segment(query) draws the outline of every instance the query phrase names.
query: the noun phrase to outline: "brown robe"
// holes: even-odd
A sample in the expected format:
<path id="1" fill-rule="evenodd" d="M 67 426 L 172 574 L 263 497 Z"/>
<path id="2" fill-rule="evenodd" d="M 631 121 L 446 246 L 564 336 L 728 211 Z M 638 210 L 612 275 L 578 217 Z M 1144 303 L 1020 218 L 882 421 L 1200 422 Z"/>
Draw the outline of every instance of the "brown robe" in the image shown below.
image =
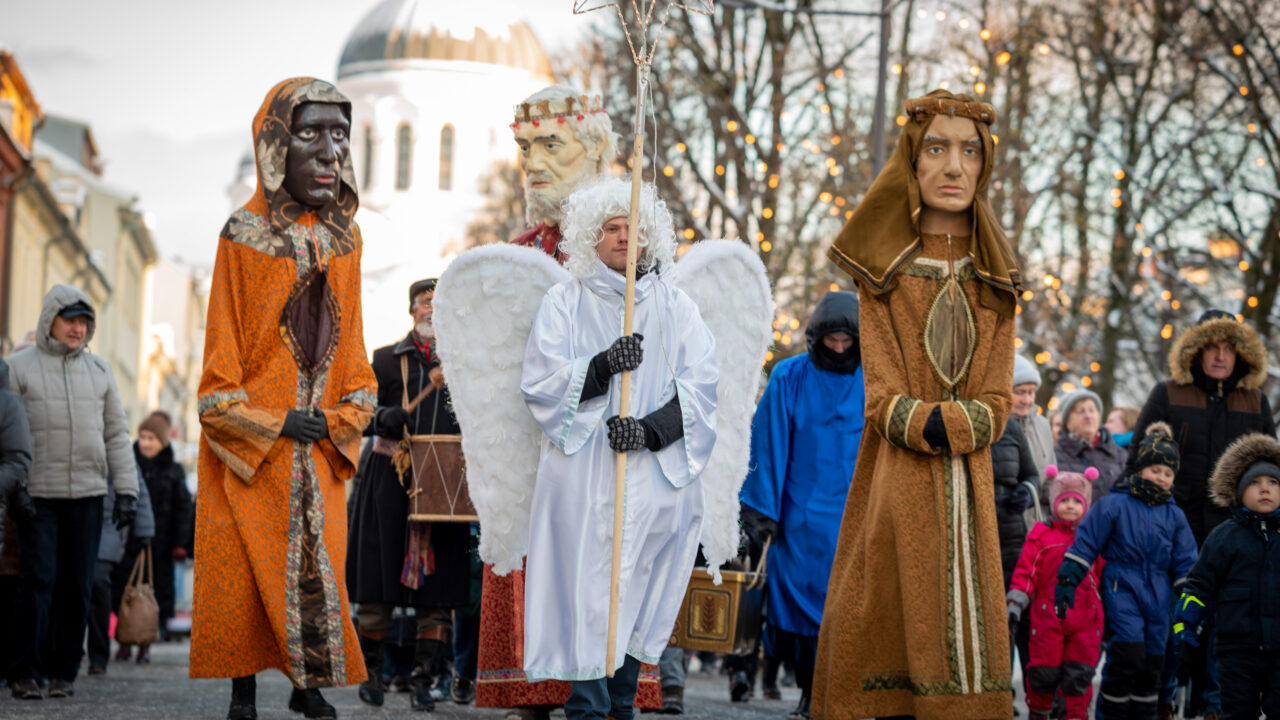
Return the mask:
<path id="1" fill-rule="evenodd" d="M 967 252 L 969 238 L 925 235 L 921 252 L 900 271 L 896 290 L 878 297 L 863 289 L 860 316 L 861 342 L 867 393 L 867 423 L 876 431 L 864 433 L 830 580 L 814 680 L 812 714 L 823 720 L 906 714 L 921 718 L 1002 718 L 1011 717 L 1011 673 L 989 445 L 1000 436 L 1010 408 L 1014 319 L 975 302 L 980 287 Z M 962 374 L 953 394 L 944 386 L 932 357 L 949 373 L 951 369 L 944 347 L 953 337 L 950 332 L 929 332 L 931 322 L 942 321 L 951 293 L 950 273 L 958 279 L 954 297 L 962 330 L 955 359 Z M 940 406 L 952 455 L 929 446 L 922 434 L 932 408 Z"/>

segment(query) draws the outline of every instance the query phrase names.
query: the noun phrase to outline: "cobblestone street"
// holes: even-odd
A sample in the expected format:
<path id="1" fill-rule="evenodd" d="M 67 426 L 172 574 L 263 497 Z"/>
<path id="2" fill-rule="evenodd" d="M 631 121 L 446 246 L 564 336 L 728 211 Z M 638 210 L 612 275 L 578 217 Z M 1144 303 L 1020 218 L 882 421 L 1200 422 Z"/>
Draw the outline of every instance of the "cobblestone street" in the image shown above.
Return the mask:
<path id="1" fill-rule="evenodd" d="M 217 720 L 226 716 L 231 683 L 225 680 L 194 680 L 187 678 L 187 645 L 186 641 L 153 645 L 151 665 L 112 662 L 105 676 L 87 676 L 82 672 L 75 685 L 76 695 L 66 700 L 14 701 L 6 688 L 0 695 L 0 719 L 39 718 L 46 720 Z M 730 703 L 726 678 L 718 674 L 690 673 L 686 696 L 686 719 L 729 718 L 740 720 L 783 718 L 794 708 L 800 694 L 793 688 L 782 688 L 784 700 L 766 701 L 757 696 L 747 703 Z M 360 702 L 355 688 L 325 689 L 325 696 L 338 710 L 339 718 L 370 718 L 425 717 L 410 710 L 407 694 L 389 694 L 383 708 L 373 708 Z M 301 718 L 286 709 L 290 685 L 280 673 L 272 671 L 258 675 L 258 714 L 262 720 Z M 501 710 L 440 702 L 431 717 L 502 719 Z M 559 711 L 552 718 L 564 718 Z"/>

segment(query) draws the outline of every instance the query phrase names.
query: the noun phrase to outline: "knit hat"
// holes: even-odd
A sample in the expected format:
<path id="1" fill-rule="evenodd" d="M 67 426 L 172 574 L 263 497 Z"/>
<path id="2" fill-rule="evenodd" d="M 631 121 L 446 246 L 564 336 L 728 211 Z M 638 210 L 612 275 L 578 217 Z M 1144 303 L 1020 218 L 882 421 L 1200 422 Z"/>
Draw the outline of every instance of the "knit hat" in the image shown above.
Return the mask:
<path id="1" fill-rule="evenodd" d="M 1147 426 L 1144 437 L 1139 445 L 1134 463 L 1134 471 L 1138 472 L 1147 467 L 1155 465 L 1162 465 L 1170 467 L 1176 475 L 1180 467 L 1180 456 L 1178 444 L 1173 440 L 1171 427 L 1163 422 L 1154 422 Z"/>
<path id="2" fill-rule="evenodd" d="M 1021 355 L 1015 355 L 1012 386 L 1015 387 L 1026 384 L 1033 384 L 1038 388 L 1041 384 L 1042 380 L 1041 375 L 1036 365 L 1030 360 Z"/>
<path id="3" fill-rule="evenodd" d="M 139 426 L 139 432 L 144 431 L 150 432 L 159 439 L 163 447 L 167 447 L 170 442 L 170 438 L 171 424 L 169 420 L 168 414 L 161 411 L 154 411 L 143 420 Z"/>
<path id="4" fill-rule="evenodd" d="M 414 310 L 414 302 L 417 296 L 425 292 L 433 291 L 437 283 L 437 278 L 429 278 L 416 281 L 411 284 L 409 291 L 409 311 L 411 315 Z"/>
<path id="5" fill-rule="evenodd" d="M 1061 416 L 1065 427 L 1067 421 L 1075 404 L 1082 400 L 1087 399 L 1092 400 L 1097 408 L 1100 419 L 1102 419 L 1104 406 L 1099 395 L 1089 390 L 1081 388 L 1064 395 L 1059 402 L 1057 409 L 1061 412 Z"/>
<path id="6" fill-rule="evenodd" d="M 1263 460 L 1254 463 L 1241 477 L 1237 489 L 1237 502 L 1243 505 L 1243 496 L 1244 492 L 1254 479 L 1263 476 L 1268 476 L 1280 481 L 1280 467 L 1268 461 Z"/>
<path id="7" fill-rule="evenodd" d="M 1092 482 L 1099 477 L 1099 471 L 1093 467 L 1087 467 L 1084 473 L 1065 471 L 1060 471 L 1056 465 L 1048 465 L 1045 471 L 1045 477 L 1051 481 L 1050 488 L 1050 505 L 1056 517 L 1057 505 L 1059 500 L 1065 497 L 1074 497 L 1082 502 L 1086 513 L 1091 503 Z"/>

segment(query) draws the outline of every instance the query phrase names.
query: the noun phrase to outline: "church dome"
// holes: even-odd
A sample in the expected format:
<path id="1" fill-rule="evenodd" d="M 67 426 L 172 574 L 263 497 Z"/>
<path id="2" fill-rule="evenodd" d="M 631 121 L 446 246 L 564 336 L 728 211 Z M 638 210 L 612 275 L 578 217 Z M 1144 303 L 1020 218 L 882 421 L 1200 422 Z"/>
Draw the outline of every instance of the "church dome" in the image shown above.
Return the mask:
<path id="1" fill-rule="evenodd" d="M 525 70 L 534 76 L 550 80 L 552 75 L 547 55 L 531 29 L 523 22 L 508 23 L 493 20 L 495 13 L 483 3 L 443 3 L 426 0 L 383 0 L 362 19 L 346 42 L 338 67 L 338 78 L 405 67 L 405 61 L 434 60 L 486 63 Z"/>

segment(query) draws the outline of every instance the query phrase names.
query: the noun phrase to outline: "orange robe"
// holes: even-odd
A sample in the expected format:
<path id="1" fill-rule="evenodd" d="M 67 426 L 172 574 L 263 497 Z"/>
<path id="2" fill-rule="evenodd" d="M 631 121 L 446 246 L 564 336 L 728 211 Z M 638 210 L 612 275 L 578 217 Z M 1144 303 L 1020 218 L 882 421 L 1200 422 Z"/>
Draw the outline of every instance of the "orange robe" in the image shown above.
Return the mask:
<path id="1" fill-rule="evenodd" d="M 354 182 L 341 189 L 340 202 L 312 212 L 281 196 L 284 152 L 272 152 L 272 132 L 279 141 L 280 123 L 301 101 L 345 102 L 328 83 L 297 78 L 275 87 L 254 123 L 260 180 L 257 194 L 230 218 L 220 238 L 209 300 L 203 371 L 199 392 L 200 437 L 195 580 L 190 677 L 242 677 L 271 667 L 280 670 L 298 687 L 322 687 L 359 682 L 367 678 L 345 591 L 346 515 L 345 482 L 355 473 L 363 429 L 372 416 L 377 386 L 363 344 L 360 279 L 361 237 L 354 223 Z M 323 411 L 329 435 L 311 446 L 279 434 L 290 409 Z"/>

